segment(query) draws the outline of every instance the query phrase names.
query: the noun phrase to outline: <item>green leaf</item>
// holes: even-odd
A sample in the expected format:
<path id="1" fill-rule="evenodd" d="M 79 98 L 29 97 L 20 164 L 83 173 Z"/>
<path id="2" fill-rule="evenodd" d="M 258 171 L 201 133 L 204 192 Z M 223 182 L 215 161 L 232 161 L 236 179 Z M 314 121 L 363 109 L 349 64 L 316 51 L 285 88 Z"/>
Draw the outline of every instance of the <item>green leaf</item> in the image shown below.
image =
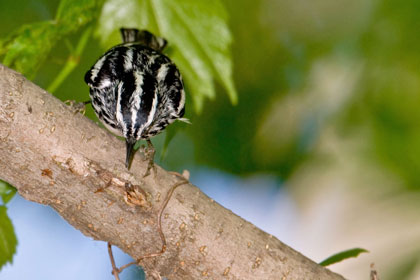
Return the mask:
<path id="1" fill-rule="evenodd" d="M 180 69 L 185 81 L 186 86 L 194 101 L 196 111 L 201 112 L 205 98 L 214 98 L 215 94 L 214 80 L 218 81 L 226 90 L 233 104 L 237 103 L 237 93 L 233 82 L 232 71 L 232 61 L 230 50 L 232 39 L 230 31 L 227 25 L 227 13 L 219 0 L 210 1 L 180 0 L 109 0 L 104 5 L 96 34 L 104 47 L 108 48 L 121 42 L 119 35 L 119 27 L 135 27 L 148 30 L 168 40 L 170 56 Z"/>
<path id="2" fill-rule="evenodd" d="M 13 256 L 16 252 L 17 240 L 15 235 L 13 226 L 7 214 L 7 208 L 4 206 L 0 206 L 0 268 L 8 262 L 12 264 Z"/>
<path id="3" fill-rule="evenodd" d="M 42 62 L 44 61 L 57 39 L 56 27 L 52 21 L 43 21 L 45 22 L 40 22 L 23 26 L 16 31 L 10 34 L 3 42 L 0 51 L 0 55 L 4 54 L 3 62 L 6 66 L 11 67 L 20 72 L 32 78 Z"/>
<path id="4" fill-rule="evenodd" d="M 366 250 L 361 248 L 353 248 L 355 249 L 351 249 L 344 251 L 340 252 L 329 257 L 320 263 L 320 265 L 325 266 L 340 262 L 345 259 L 357 257 L 357 256 L 362 253 L 366 253 L 370 252 Z"/>
<path id="5" fill-rule="evenodd" d="M 4 204 L 6 204 L 12 199 L 16 192 L 16 189 L 12 186 L 6 182 L 0 180 L 0 195 Z"/>
<path id="6" fill-rule="evenodd" d="M 58 8 L 56 16 L 56 20 L 60 29 L 60 33 L 67 33 L 72 32 L 77 30 L 84 25 L 89 22 L 99 14 L 101 6 L 103 5 L 104 0 L 62 0 Z"/>
<path id="7" fill-rule="evenodd" d="M 88 22 L 97 17 L 100 11 L 104 0 L 61 0 L 55 20 L 45 21 L 24 25 L 0 41 L 0 56 L 3 56 L 2 63 L 26 75 L 30 78 L 34 77 L 40 65 L 44 62 L 54 45 L 64 36 L 76 31 Z"/>

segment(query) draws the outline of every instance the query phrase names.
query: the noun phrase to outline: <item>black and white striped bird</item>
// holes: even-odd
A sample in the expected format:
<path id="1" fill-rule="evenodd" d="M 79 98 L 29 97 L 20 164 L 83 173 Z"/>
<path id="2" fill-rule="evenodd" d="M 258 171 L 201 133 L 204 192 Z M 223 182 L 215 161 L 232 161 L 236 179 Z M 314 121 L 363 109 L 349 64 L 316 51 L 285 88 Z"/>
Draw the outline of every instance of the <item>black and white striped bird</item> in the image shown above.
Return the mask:
<path id="1" fill-rule="evenodd" d="M 169 124 L 178 119 L 186 121 L 183 117 L 185 109 L 185 96 L 182 78 L 175 64 L 166 56 L 162 52 L 167 43 L 165 39 L 155 36 L 146 30 L 126 29 L 121 29 L 123 43 L 112 48 L 101 57 L 85 75 L 85 82 L 90 86 L 90 96 L 93 108 L 99 119 L 110 131 L 126 139 L 126 167 L 129 168 L 134 146 L 139 139 L 147 140 L 151 146 L 149 138 L 161 132 Z"/>

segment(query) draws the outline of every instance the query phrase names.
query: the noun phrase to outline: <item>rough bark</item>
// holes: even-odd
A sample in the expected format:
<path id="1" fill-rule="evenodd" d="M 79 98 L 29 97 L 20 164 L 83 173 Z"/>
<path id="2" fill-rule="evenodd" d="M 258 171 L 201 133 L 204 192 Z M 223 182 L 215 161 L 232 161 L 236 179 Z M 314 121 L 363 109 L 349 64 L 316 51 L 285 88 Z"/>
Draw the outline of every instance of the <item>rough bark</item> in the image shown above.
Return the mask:
<path id="1" fill-rule="evenodd" d="M 14 185 L 25 199 L 51 206 L 67 221 L 87 236 L 112 243 L 136 259 L 146 254 L 160 251 L 162 243 L 157 227 L 157 214 L 168 191 L 180 178 L 158 167 L 156 176 L 141 177 L 148 165 L 137 152 L 129 172 L 124 166 L 125 146 L 123 142 L 82 115 L 74 113 L 70 108 L 20 75 L 0 64 L 0 178 Z M 342 277 L 320 266 L 215 202 L 191 184 L 184 184 L 176 189 L 162 217 L 162 229 L 167 239 L 167 251 L 160 256 L 144 259 L 141 264 L 149 275 L 158 273 L 170 279 L 341 279 Z M 133 189 L 128 193 L 126 187 L 131 185 Z M 140 191 L 145 190 L 145 197 Z"/>

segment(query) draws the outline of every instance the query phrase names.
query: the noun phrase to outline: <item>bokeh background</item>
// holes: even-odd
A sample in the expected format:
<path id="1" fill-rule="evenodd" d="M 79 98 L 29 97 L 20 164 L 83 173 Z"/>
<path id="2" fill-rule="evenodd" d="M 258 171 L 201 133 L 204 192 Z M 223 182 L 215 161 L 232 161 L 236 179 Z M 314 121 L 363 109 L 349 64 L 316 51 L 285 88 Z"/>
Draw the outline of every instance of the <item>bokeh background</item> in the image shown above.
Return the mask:
<path id="1" fill-rule="evenodd" d="M 233 107 L 222 87 L 217 87 L 217 97 L 205 101 L 201 114 L 195 113 L 189 93 L 187 113 L 192 125 L 173 124 L 175 135 L 165 149 L 165 133 L 153 139 L 158 152 L 157 161 L 167 169 L 179 171 L 187 169 L 192 173 L 191 181 L 215 200 L 310 258 L 318 262 L 335 253 L 355 247 L 365 248 L 370 252 L 329 267 L 349 279 L 369 279 L 370 264 L 374 263 L 381 279 L 420 280 L 420 7 L 420 2 L 415 0 L 321 0 L 317 1 L 287 0 L 225 0 L 234 42 L 232 46 L 234 80 L 238 94 L 238 104 Z M 105 243 L 90 240 L 74 229 L 49 208 L 28 202 L 17 196 L 7 205 L 19 242 L 13 264 L 5 266 L 0 272 L 0 279 L 112 279 Z M 0 39 L 23 24 L 54 18 L 59 1 L 47 0 L 1 0 L 0 5 Z M 88 89 L 83 81 L 84 73 L 105 50 L 93 36 L 88 42 L 75 69 L 53 94 L 61 99 L 88 100 Z M 85 28 L 57 43 L 33 81 L 45 89 L 49 87 L 69 56 L 69 45 L 76 45 Z M 142 271 L 132 268 L 122 273 L 122 279 L 140 279 Z M 129 257 L 118 251 L 116 261 L 121 265 L 130 261 Z M 86 116 L 96 119 L 89 107 Z"/>

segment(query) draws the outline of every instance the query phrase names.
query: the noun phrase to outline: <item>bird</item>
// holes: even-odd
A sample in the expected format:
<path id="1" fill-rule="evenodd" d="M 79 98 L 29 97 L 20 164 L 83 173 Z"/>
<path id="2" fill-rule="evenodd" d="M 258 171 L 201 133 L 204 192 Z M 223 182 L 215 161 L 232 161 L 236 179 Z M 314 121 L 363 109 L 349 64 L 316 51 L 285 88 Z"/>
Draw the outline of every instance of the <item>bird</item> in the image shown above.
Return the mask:
<path id="1" fill-rule="evenodd" d="M 185 91 L 182 77 L 176 65 L 162 52 L 167 44 L 165 39 L 157 36 L 146 30 L 139 30 L 135 28 L 120 28 L 123 43 L 113 47 L 100 57 L 85 75 L 84 79 L 90 89 L 90 97 L 92 106 L 98 118 L 108 130 L 117 135 L 125 138 L 126 146 L 126 152 L 125 167 L 129 169 L 135 145 L 138 140 L 146 140 L 151 157 L 145 176 L 149 175 L 149 170 L 153 165 L 154 149 L 150 138 L 160 133 L 170 124 L 177 120 L 188 122 L 184 117 L 185 111 Z"/>

